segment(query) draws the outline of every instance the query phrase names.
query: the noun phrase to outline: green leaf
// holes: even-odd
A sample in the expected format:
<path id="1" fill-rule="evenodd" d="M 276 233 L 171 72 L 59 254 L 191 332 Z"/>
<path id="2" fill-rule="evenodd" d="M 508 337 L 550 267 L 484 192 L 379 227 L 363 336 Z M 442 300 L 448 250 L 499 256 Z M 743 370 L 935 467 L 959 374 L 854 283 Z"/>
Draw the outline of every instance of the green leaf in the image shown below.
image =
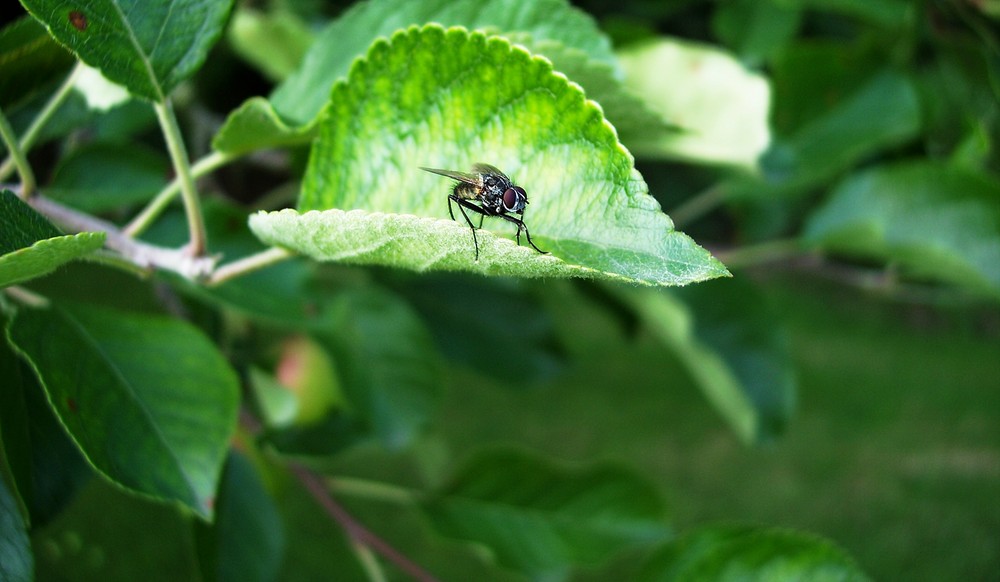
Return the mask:
<path id="1" fill-rule="evenodd" d="M 104 232 L 88 232 L 64 236 L 46 219 L 32 209 L 9 190 L 0 190 L 0 288 L 42 276 L 54 270 L 62 264 L 87 255 L 103 246 L 106 236 Z"/>
<path id="2" fill-rule="evenodd" d="M 344 292 L 332 308 L 332 314 L 326 332 L 318 334 L 318 340 L 331 348 L 338 372 L 342 374 L 342 388 L 352 406 L 352 411 L 363 419 L 384 445 L 390 448 L 401 448 L 410 443 L 426 425 L 437 408 L 442 384 L 442 363 L 427 329 L 407 305 L 392 294 L 372 288 L 361 291 Z"/>
<path id="3" fill-rule="evenodd" d="M 162 188 L 170 170 L 169 161 L 160 153 L 134 143 L 124 144 L 95 143 L 78 149 L 61 159 L 50 184 L 45 190 L 46 195 L 84 211 L 94 213 L 118 209 L 125 205 L 136 204 L 150 199 Z"/>
<path id="4" fill-rule="evenodd" d="M 264 13 L 243 5 L 236 8 L 227 31 L 227 38 L 233 50 L 272 81 L 282 81 L 296 70 L 315 40 L 312 30 L 301 20 L 288 10 L 277 9 L 269 13 Z"/>
<path id="5" fill-rule="evenodd" d="M 632 45 L 619 52 L 619 59 L 626 76 L 626 85 L 643 97 L 644 101 L 665 119 L 684 129 L 653 140 L 636 140 L 629 142 L 629 147 L 639 155 L 655 155 L 738 165 L 752 170 L 770 142 L 768 119 L 771 92 L 767 79 L 748 70 L 731 55 L 714 47 L 673 39 L 660 39 L 655 41 Z"/>
<path id="6" fill-rule="evenodd" d="M 444 535 L 486 545 L 499 564 L 539 580 L 562 580 L 576 566 L 599 565 L 626 548 L 641 546 L 664 540 L 669 534 L 664 508 L 656 490 L 629 472 L 612 468 L 567 469 L 519 452 L 495 451 L 475 457 L 452 481 L 423 505 L 434 527 Z"/>
<path id="7" fill-rule="evenodd" d="M 172 89 L 195 72 L 203 63 L 208 51 L 221 34 L 233 0 L 169 0 L 157 2 L 144 2 L 140 0 L 114 0 L 68 3 L 63 0 L 21 0 L 23 4 L 33 16 L 42 22 L 57 41 L 65 45 L 87 64 L 100 70 L 107 78 L 128 88 L 134 95 L 156 102 L 163 102 Z"/>
<path id="8" fill-rule="evenodd" d="M 22 500 L 29 514 L 32 528 L 41 528 L 55 518 L 75 496 L 77 492 L 89 479 L 92 474 L 78 450 L 69 438 L 48 404 L 43 388 L 39 385 L 32 370 L 9 349 L 5 342 L 0 352 L 0 377 L 5 378 L 5 387 L 0 392 L 0 430 L 5 455 L 16 492 Z"/>
<path id="9" fill-rule="evenodd" d="M 818 582 L 863 582 L 869 579 L 845 552 L 828 541 L 809 534 L 784 529 L 743 526 L 708 526 L 687 534 L 652 556 L 639 578 L 639 582 L 683 582 L 706 581 L 733 582 L 737 581 L 782 582 L 790 580 L 806 580 Z"/>
<path id="10" fill-rule="evenodd" d="M 284 549 L 284 537 L 283 524 L 272 499 L 250 461 L 242 455 L 231 453 L 225 465 L 216 512 L 216 520 L 211 526 L 200 523 L 195 524 L 203 579 L 221 582 L 264 582 L 277 579 Z"/>
<path id="11" fill-rule="evenodd" d="M 13 106 L 19 104 L 31 94 L 66 74 L 73 64 L 73 57 L 54 42 L 42 26 L 34 19 L 26 15 L 0 29 L 0 106 L 7 112 Z"/>
<path id="12" fill-rule="evenodd" d="M 736 0 L 718 5 L 713 15 L 712 26 L 716 36 L 749 63 L 759 64 L 781 50 L 795 35 L 801 23 L 803 11 L 797 7 L 781 0 Z"/>
<path id="13" fill-rule="evenodd" d="M 4 480 L 0 478 L 0 579 L 4 582 L 29 582 L 34 579 L 34 561 L 26 526 L 15 499 L 9 490 Z"/>
<path id="14" fill-rule="evenodd" d="M 806 241 L 830 252 L 894 262 L 913 275 L 938 279 L 1000 295 L 1000 185 L 994 177 L 965 168 L 949 166 L 934 162 L 916 161 L 880 167 L 849 177 L 836 187 L 829 200 L 810 217 L 804 232 Z"/>
<path id="15" fill-rule="evenodd" d="M 238 396 L 238 379 L 216 348 L 195 328 L 182 321 L 155 316 L 143 316 L 102 309 L 79 307 L 70 312 L 55 307 L 47 309 L 21 309 L 7 332 L 12 343 L 29 360 L 42 381 L 54 410 L 87 459 L 103 474 L 124 487 L 153 497 L 181 502 L 202 517 L 211 518 L 217 481 L 229 439 L 235 425 Z"/>
<path id="16" fill-rule="evenodd" d="M 307 123 L 318 115 L 329 98 L 328 89 L 338 80 L 347 76 L 352 63 L 377 37 L 388 37 L 396 31 L 414 24 L 433 22 L 448 26 L 453 25 L 482 30 L 527 33 L 535 42 L 552 41 L 583 51 L 592 59 L 614 65 L 614 59 L 609 40 L 599 30 L 590 15 L 571 7 L 565 0 L 544 0 L 527 3 L 517 0 L 427 0 L 420 2 L 405 0 L 370 0 L 358 3 L 320 33 L 299 70 L 278 87 L 272 96 L 273 105 L 281 114 L 298 123 Z"/>
<path id="17" fill-rule="evenodd" d="M 502 39 L 433 25 L 397 33 L 390 42 L 377 41 L 366 58 L 355 65 L 349 79 L 336 85 L 312 151 L 299 205 L 303 215 L 288 211 L 251 216 L 250 227 L 267 244 L 283 246 L 318 259 L 388 265 L 421 271 L 440 269 L 534 277 L 599 276 L 648 284 L 677 285 L 727 275 L 724 267 L 673 226 L 633 167 L 633 162 L 595 106 L 543 60 L 536 59 Z M 450 180 L 419 170 L 420 166 L 465 170 L 477 160 L 500 166 L 528 190 L 531 204 L 525 217 L 537 245 L 553 254 L 545 255 L 484 230 L 477 231 L 481 257 L 476 261 L 469 226 L 446 218 Z M 490 219 L 483 226 L 511 233 L 514 225 Z M 311 214 L 308 210 L 339 208 Z M 511 80 L 497 86 L 498 77 Z"/>
<path id="18" fill-rule="evenodd" d="M 778 139 L 761 161 L 766 176 L 764 180 L 748 181 L 736 188 L 736 194 L 758 197 L 772 195 L 776 192 L 798 192 L 835 177 L 860 161 L 878 151 L 901 144 L 917 135 L 921 126 L 920 102 L 913 83 L 906 77 L 890 70 L 881 72 L 825 114 L 802 127 L 789 137 Z"/>
<path id="19" fill-rule="evenodd" d="M 801 8 L 838 13 L 859 18 L 879 26 L 898 29 L 911 25 L 915 21 L 917 14 L 917 9 L 915 4 L 906 0 L 791 0 L 786 3 Z"/>
<path id="20" fill-rule="evenodd" d="M 231 113 L 212 141 L 213 148 L 223 153 L 236 156 L 258 149 L 281 147 L 304 144 L 312 140 L 316 134 L 314 123 L 298 126 L 288 125 L 277 113 L 270 102 L 260 97 L 255 97 L 248 100 L 239 108 Z"/>
<path id="21" fill-rule="evenodd" d="M 724 285 L 707 285 L 683 290 L 679 293 L 640 289 L 610 289 L 637 312 L 650 330 L 673 351 L 704 394 L 743 441 L 750 443 L 770 440 L 782 432 L 794 407 L 795 383 L 786 339 L 775 326 L 774 317 L 750 286 L 729 281 Z"/>

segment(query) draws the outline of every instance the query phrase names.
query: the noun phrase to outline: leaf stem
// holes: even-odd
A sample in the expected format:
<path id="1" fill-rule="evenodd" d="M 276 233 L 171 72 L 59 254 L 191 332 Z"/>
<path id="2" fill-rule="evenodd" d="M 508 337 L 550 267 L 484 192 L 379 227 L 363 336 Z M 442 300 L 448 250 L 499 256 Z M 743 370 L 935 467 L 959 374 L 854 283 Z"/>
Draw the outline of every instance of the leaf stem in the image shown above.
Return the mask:
<path id="1" fill-rule="evenodd" d="M 24 152 L 19 145 L 15 134 L 6 117 L 0 109 L 0 137 L 8 148 L 9 156 L 13 164 L 17 169 L 21 179 L 20 195 L 22 199 L 29 197 L 33 194 L 36 186 L 35 178 L 31 168 L 27 161 Z"/>
<path id="2" fill-rule="evenodd" d="M 381 482 L 376 482 L 363 479 L 344 477 L 337 477 L 331 480 L 331 487 L 339 493 L 354 497 L 388 502 L 403 505 L 408 505 L 414 503 L 416 495 L 413 490 L 406 488 Z"/>
<path id="3" fill-rule="evenodd" d="M 178 181 L 188 221 L 189 233 L 189 242 L 187 250 L 192 257 L 201 257 L 206 251 L 206 232 L 199 197 L 195 187 L 191 166 L 175 114 L 169 99 L 152 104 L 159 120 Z"/>
<path id="4" fill-rule="evenodd" d="M 387 582 L 385 574 L 377 560 L 375 554 L 368 546 L 358 543 L 351 543 L 352 548 L 368 578 L 372 582 Z"/>
<path id="5" fill-rule="evenodd" d="M 706 214 L 721 204 L 725 198 L 725 189 L 720 185 L 716 184 L 697 194 L 680 205 L 668 213 L 677 228 L 679 228 Z"/>
<path id="6" fill-rule="evenodd" d="M 26 200 L 34 209 L 50 218 L 58 224 L 73 232 L 94 231 L 104 231 L 107 235 L 105 246 L 119 253 L 131 263 L 141 269 L 149 270 L 155 268 L 159 268 L 172 271 L 192 280 L 199 280 L 205 278 L 213 271 L 218 258 L 210 256 L 194 256 L 186 249 L 172 249 L 151 245 L 134 239 L 125 234 L 113 224 L 62 205 L 43 196 L 35 195 Z"/>
<path id="7" fill-rule="evenodd" d="M 267 267 L 295 256 L 291 251 L 276 246 L 266 250 L 223 265 L 214 271 L 205 282 L 210 286 L 216 286 L 241 275 Z"/>
<path id="8" fill-rule="evenodd" d="M 779 239 L 737 248 L 727 251 L 712 253 L 729 268 L 745 268 L 795 257 L 804 254 L 803 243 L 798 239 Z"/>
<path id="9" fill-rule="evenodd" d="M 327 513 L 332 518 L 343 528 L 354 544 L 361 544 L 370 548 L 392 562 L 402 571 L 414 579 L 423 582 L 436 582 L 436 578 L 409 559 L 357 521 L 338 503 L 334 499 L 319 476 L 300 464 L 292 462 L 288 467 L 308 491 Z"/>
<path id="10" fill-rule="evenodd" d="M 21 137 L 19 144 L 23 152 L 30 151 L 41 130 L 68 97 L 80 73 L 86 66 L 79 60 L 76 65 L 56 91 L 37 115 Z M 5 180 L 14 166 L 13 157 L 8 157 L 0 167 L 0 181 Z"/>
<path id="11" fill-rule="evenodd" d="M 142 212 L 123 229 L 124 233 L 130 236 L 137 236 L 148 228 L 182 189 L 180 173 L 176 178 L 168 185 L 144 208 Z M 218 152 L 212 152 L 199 160 L 191 166 L 191 174 L 193 178 L 198 178 L 232 161 L 236 157 Z"/>

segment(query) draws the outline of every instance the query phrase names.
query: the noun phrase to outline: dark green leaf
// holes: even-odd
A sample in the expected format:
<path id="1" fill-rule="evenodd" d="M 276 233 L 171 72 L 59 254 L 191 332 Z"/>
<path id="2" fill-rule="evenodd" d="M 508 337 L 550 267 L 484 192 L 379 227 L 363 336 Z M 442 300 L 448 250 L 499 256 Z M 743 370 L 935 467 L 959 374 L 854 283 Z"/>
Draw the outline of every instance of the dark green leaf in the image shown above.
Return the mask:
<path id="1" fill-rule="evenodd" d="M 718 5 L 712 21 L 713 29 L 718 37 L 745 60 L 751 63 L 760 63 L 777 52 L 795 35 L 802 19 L 802 10 L 795 6 L 778 0 L 735 0 Z"/>
<path id="2" fill-rule="evenodd" d="M 34 19 L 26 15 L 0 29 L 0 106 L 7 112 L 13 106 L 18 104 L 29 95 L 65 75 L 73 64 L 72 55 L 56 44 L 41 25 Z"/>
<path id="3" fill-rule="evenodd" d="M 78 55 L 81 60 L 98 69 L 109 79 L 126 87 L 135 95 L 156 102 L 163 102 L 172 89 L 195 72 L 202 64 L 208 51 L 220 36 L 233 0 L 169 0 L 157 2 L 144 2 L 140 0 L 91 0 L 74 4 L 59 0 L 21 0 L 28 11 L 45 25 L 56 39 Z"/>
<path id="4" fill-rule="evenodd" d="M 837 187 L 825 205 L 820 207 L 810 219 L 803 234 L 807 241 L 831 252 L 895 262 L 914 275 L 934 278 L 989 292 L 995 295 L 1000 294 L 1000 183 L 995 178 L 972 170 L 930 162 L 916 161 L 875 168 L 848 178 Z"/>
<path id="5" fill-rule="evenodd" d="M 598 30 L 593 20 L 586 14 L 569 6 L 564 0 L 545 0 L 526 3 L 514 0 L 430 0 L 419 2 L 404 0 L 371 0 L 358 3 L 319 34 L 299 70 L 285 81 L 273 94 L 272 101 L 276 109 L 289 119 L 302 124 L 312 121 L 320 112 L 329 98 L 329 88 L 339 79 L 346 77 L 355 58 L 365 53 L 377 37 L 389 37 L 393 32 L 411 25 L 432 22 L 481 30 L 526 33 L 536 42 L 550 41 L 581 50 L 592 59 L 610 64 L 614 63 L 609 40 Z"/>
<path id="6" fill-rule="evenodd" d="M 479 455 L 448 484 L 423 505 L 435 528 L 444 535 L 485 545 L 500 564 L 539 580 L 561 580 L 576 566 L 601 564 L 623 549 L 661 541 L 669 535 L 664 508 L 655 489 L 629 472 L 611 468 L 567 469 L 538 458 L 515 452 L 501 451 Z"/>
<path id="7" fill-rule="evenodd" d="M 83 257 L 102 247 L 107 236 L 102 232 L 88 232 L 64 236 L 46 219 L 31 208 L 8 190 L 0 190 L 0 287 L 12 285 L 47 274 L 66 262 Z"/>
<path id="8" fill-rule="evenodd" d="M 216 511 L 216 520 L 211 526 L 199 522 L 195 525 L 198 536 L 201 567 L 205 580 L 221 582 L 265 582 L 276 579 L 281 564 L 284 547 L 283 524 L 271 498 L 250 461 L 241 455 L 231 452 L 224 469 Z"/>
<path id="9" fill-rule="evenodd" d="M 664 548 L 649 560 L 640 578 L 640 582 L 687 582 L 704 581 L 733 582 L 737 581 L 780 582 L 792 580 L 807 580 L 811 582 L 863 582 L 869 579 L 845 552 L 822 538 L 791 530 L 742 526 L 712 526 L 699 529 L 684 536 Z"/>
<path id="10" fill-rule="evenodd" d="M 375 43 L 366 60 L 358 61 L 348 81 L 337 84 L 313 150 L 300 201 L 301 214 L 289 210 L 251 216 L 251 228 L 264 242 L 289 248 L 322 260 L 382 264 L 419 270 L 470 270 L 482 273 L 527 276 L 595 276 L 660 285 L 676 285 L 727 275 L 725 268 L 672 225 L 634 169 L 633 162 L 595 106 L 544 61 L 533 58 L 499 38 L 432 26 L 411 29 Z M 466 171 L 474 161 L 489 162 L 507 171 L 527 188 L 532 202 L 527 218 L 538 246 L 553 253 L 547 256 L 485 230 L 478 231 L 480 258 L 476 261 L 468 226 L 445 218 L 450 180 L 419 170 L 420 165 Z M 514 225 L 490 220 L 485 226 L 510 232 Z M 495 83 L 498 76 L 519 82 Z M 333 208 L 321 213 L 305 211 Z"/>
<path id="11" fill-rule="evenodd" d="M 794 6 L 828 12 L 838 13 L 859 18 L 879 26 L 898 29 L 912 24 L 916 17 L 919 5 L 905 0 L 791 0 L 788 4 Z"/>
<path id="12" fill-rule="evenodd" d="M 20 309 L 9 330 L 10 339 L 37 371 L 56 413 L 88 460 L 102 473 L 126 488 L 159 498 L 180 502 L 205 518 L 211 517 L 216 485 L 230 434 L 234 430 L 238 400 L 238 379 L 214 346 L 196 329 L 183 321 L 91 308 L 75 308 L 72 313 L 54 307 L 47 309 Z"/>
<path id="13" fill-rule="evenodd" d="M 34 578 L 34 560 L 24 520 L 15 500 L 4 480 L 0 478 L 0 579 L 4 582 L 31 582 Z"/>
<path id="14" fill-rule="evenodd" d="M 425 426 L 437 408 L 442 382 L 442 363 L 427 329 L 407 305 L 395 296 L 372 287 L 362 291 L 353 291 L 342 294 L 332 308 L 332 315 L 326 332 L 319 335 L 319 339 L 331 347 L 338 372 L 342 374 L 342 386 L 354 412 L 360 416 L 387 447 L 400 448 L 410 443 Z"/>
<path id="15" fill-rule="evenodd" d="M 61 159 L 50 184 L 45 191 L 49 197 L 62 201 L 83 211 L 95 213 L 118 209 L 125 205 L 137 204 L 152 198 L 165 184 L 170 170 L 170 163 L 162 154 L 133 143 L 119 144 L 96 143 L 76 150 Z"/>
<path id="16" fill-rule="evenodd" d="M 32 526 L 39 529 L 58 515 L 92 474 L 78 450 L 69 438 L 48 404 L 43 388 L 39 385 L 32 370 L 17 358 L 5 344 L 0 350 L 0 377 L 5 378 L 5 387 L 0 393 L 0 434 L 16 490 L 29 513 Z"/>

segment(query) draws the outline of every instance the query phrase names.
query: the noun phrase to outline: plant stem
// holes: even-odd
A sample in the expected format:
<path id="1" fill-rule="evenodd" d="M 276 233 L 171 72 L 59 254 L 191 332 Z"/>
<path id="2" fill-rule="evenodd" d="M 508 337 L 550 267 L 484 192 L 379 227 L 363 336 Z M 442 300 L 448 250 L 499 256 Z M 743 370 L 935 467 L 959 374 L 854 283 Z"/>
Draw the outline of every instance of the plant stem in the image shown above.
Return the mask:
<path id="1" fill-rule="evenodd" d="M 25 198 L 30 197 L 35 190 L 36 184 L 34 175 L 22 149 L 20 148 L 15 134 L 6 117 L 0 109 L 0 137 L 6 145 L 8 149 L 10 158 L 13 164 L 17 169 L 21 179 L 20 197 Z"/>
<path id="2" fill-rule="evenodd" d="M 415 494 L 412 490 L 402 487 L 379 482 L 375 482 L 363 479 L 344 477 L 337 477 L 331 480 L 331 487 L 337 492 L 349 496 L 382 501 L 404 505 L 412 504 L 415 500 Z"/>
<path id="3" fill-rule="evenodd" d="M 181 181 L 179 173 L 176 178 L 160 192 L 147 207 L 123 229 L 124 233 L 130 236 L 137 236 L 146 230 L 163 211 L 181 190 Z M 191 166 L 191 174 L 194 179 L 204 175 L 233 160 L 236 157 L 217 152 L 213 152 L 199 160 Z"/>
<path id="4" fill-rule="evenodd" d="M 436 578 L 431 575 L 354 519 L 330 494 L 320 477 L 300 464 L 292 462 L 288 466 L 292 472 L 327 513 L 332 518 L 342 527 L 354 544 L 361 544 L 370 548 L 392 562 L 402 571 L 414 579 L 423 582 L 436 582 Z"/>
<path id="5" fill-rule="evenodd" d="M 86 65 L 79 61 L 58 89 L 50 98 L 43 108 L 34 119 L 19 141 L 22 152 L 30 151 L 41 130 L 68 97 L 80 73 Z M 13 157 L 8 157 L 0 167 L 0 182 L 6 178 L 13 167 Z"/>
<path id="6" fill-rule="evenodd" d="M 194 180 L 188 156 L 171 103 L 168 99 L 153 105 L 160 123 L 177 178 L 180 184 L 180 188 L 188 221 L 189 233 L 189 244 L 187 249 L 192 257 L 201 257 L 206 252 L 206 232 L 199 197 L 195 187 Z"/>
<path id="7" fill-rule="evenodd" d="M 797 239 L 784 239 L 764 242 L 713 254 L 729 268 L 745 268 L 798 256 L 804 253 L 801 241 Z"/>
<path id="8" fill-rule="evenodd" d="M 296 255 L 292 252 L 278 247 L 274 247 L 221 266 L 213 272 L 206 282 L 210 286 L 217 286 L 231 279 L 266 267 L 288 259 Z"/>
<path id="9" fill-rule="evenodd" d="M 386 582 L 387 578 L 378 562 L 374 553 L 368 546 L 358 543 L 351 543 L 352 548 L 368 578 L 372 582 Z"/>
<path id="10" fill-rule="evenodd" d="M 107 234 L 106 247 L 119 253 L 132 264 L 142 269 L 159 268 L 172 271 L 192 280 L 203 279 L 213 271 L 218 257 L 204 256 L 193 256 L 185 249 L 171 249 L 152 245 L 138 241 L 126 235 L 113 224 L 65 206 L 42 196 L 36 195 L 26 200 L 28 204 L 71 232 L 94 231 L 102 231 Z"/>
<path id="11" fill-rule="evenodd" d="M 714 185 L 697 194 L 669 212 L 669 215 L 677 227 L 681 227 L 702 216 L 714 209 L 724 201 L 725 195 L 724 189 L 719 185 Z"/>
<path id="12" fill-rule="evenodd" d="M 18 285 L 6 287 L 1 291 L 22 304 L 37 308 L 49 307 L 50 301 L 45 297 Z"/>

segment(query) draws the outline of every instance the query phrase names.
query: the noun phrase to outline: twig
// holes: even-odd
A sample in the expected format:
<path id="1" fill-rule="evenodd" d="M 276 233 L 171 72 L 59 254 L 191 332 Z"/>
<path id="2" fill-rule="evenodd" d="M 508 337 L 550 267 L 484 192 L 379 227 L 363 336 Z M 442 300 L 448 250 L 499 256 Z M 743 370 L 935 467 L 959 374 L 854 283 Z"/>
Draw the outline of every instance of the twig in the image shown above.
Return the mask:
<path id="1" fill-rule="evenodd" d="M 129 237 L 113 224 L 65 206 L 40 195 L 35 195 L 26 200 L 34 209 L 47 216 L 64 228 L 73 232 L 95 231 L 107 233 L 106 247 L 119 253 L 134 265 L 146 269 L 158 268 L 172 271 L 192 280 L 201 280 L 212 273 L 218 260 L 218 256 L 194 256 L 186 249 L 171 249 L 148 244 Z"/>
<path id="2" fill-rule="evenodd" d="M 204 254 L 207 246 L 205 225 L 201 209 L 200 199 L 196 190 L 190 163 L 177 120 L 169 100 L 153 104 L 156 112 L 179 183 L 188 223 L 190 241 L 187 250 L 193 257 L 198 257 Z"/>
<path id="3" fill-rule="evenodd" d="M 21 198 L 29 196 L 34 192 L 36 185 L 34 175 L 24 153 L 19 144 L 16 136 L 5 115 L 0 110 L 0 138 L 7 147 L 12 164 L 17 168 L 21 181 Z"/>
<path id="4" fill-rule="evenodd" d="M 724 201 L 726 193 L 723 187 L 715 185 L 697 194 L 680 205 L 672 209 L 669 214 L 675 225 L 679 228 L 704 215 L 717 207 Z"/>
<path id="5" fill-rule="evenodd" d="M 206 282 L 209 286 L 217 286 L 231 279 L 242 275 L 277 263 L 292 258 L 295 254 L 279 247 L 275 247 L 226 264 L 215 270 L 208 278 Z"/>
<path id="6" fill-rule="evenodd" d="M 318 476 L 300 464 L 292 462 L 289 466 L 291 470 L 314 498 L 326 511 L 346 532 L 352 541 L 369 547 L 393 563 L 401 570 L 416 580 L 423 582 L 436 582 L 436 578 L 403 555 L 356 520 L 340 505 L 333 498 Z"/>

